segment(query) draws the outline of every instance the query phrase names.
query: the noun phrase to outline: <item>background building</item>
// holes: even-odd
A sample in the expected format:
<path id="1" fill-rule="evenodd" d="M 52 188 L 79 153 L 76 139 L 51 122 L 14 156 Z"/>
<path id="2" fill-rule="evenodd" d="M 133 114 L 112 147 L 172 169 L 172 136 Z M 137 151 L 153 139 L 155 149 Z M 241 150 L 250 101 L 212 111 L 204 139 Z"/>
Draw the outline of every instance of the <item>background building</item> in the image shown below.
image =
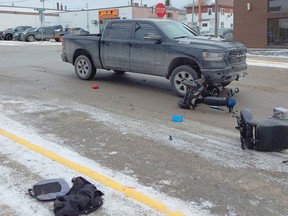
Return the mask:
<path id="1" fill-rule="evenodd" d="M 188 4 L 190 5 L 185 6 L 186 10 L 186 19 L 188 24 L 192 26 L 192 19 L 193 21 L 193 26 L 199 26 L 199 27 L 202 32 L 207 31 L 214 31 L 215 29 L 215 0 L 194 0 L 194 6 L 193 8 L 193 4 Z M 217 10 L 218 16 L 218 28 L 233 28 L 233 0 L 218 0 L 218 12 Z M 190 1 L 193 2 L 192 0 Z"/>
<path id="2" fill-rule="evenodd" d="M 109 20 L 114 19 L 148 18 L 159 18 L 155 11 L 155 6 L 151 7 L 147 7 L 146 5 L 140 6 L 137 3 L 132 5 L 118 7 L 94 9 L 89 9 L 85 8 L 81 10 L 76 10 L 70 11 L 65 7 L 60 6 L 59 8 L 57 4 L 57 9 L 49 9 L 45 8 L 45 15 L 44 26 L 60 24 L 65 28 L 71 27 L 69 28 L 79 27 L 84 29 L 92 33 L 99 33 L 104 26 Z M 7 6 L 0 6 L 0 18 L 1 22 L 0 31 L 9 28 L 13 28 L 17 26 L 26 25 L 37 27 L 42 26 L 39 18 L 39 14 L 36 8 Z M 163 18 L 186 22 L 186 12 L 173 7 L 168 5 L 166 8 L 166 16 Z"/>
<path id="3" fill-rule="evenodd" d="M 40 27 L 41 25 L 39 14 L 39 12 L 35 10 L 37 8 L 29 8 L 5 6 L 0 6 L 0 30 L 3 30 L 9 28 L 13 28 L 17 26 L 29 26 Z M 59 15 L 59 10 L 47 9 L 45 11 L 45 21 L 46 25 L 53 25 L 58 23 Z"/>
<path id="4" fill-rule="evenodd" d="M 243 43 L 248 47 L 255 48 L 288 48 L 288 0 L 234 0 L 234 39 L 239 41 Z"/>

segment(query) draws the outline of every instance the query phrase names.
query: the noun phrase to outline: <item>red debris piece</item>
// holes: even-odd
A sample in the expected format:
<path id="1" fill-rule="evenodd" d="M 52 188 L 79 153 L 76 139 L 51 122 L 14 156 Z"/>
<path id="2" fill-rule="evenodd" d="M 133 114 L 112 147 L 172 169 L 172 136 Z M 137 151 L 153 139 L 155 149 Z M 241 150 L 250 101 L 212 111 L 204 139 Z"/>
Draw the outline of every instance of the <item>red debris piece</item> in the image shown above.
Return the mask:
<path id="1" fill-rule="evenodd" d="M 97 84 L 92 84 L 92 89 L 98 89 L 99 87 L 99 85 Z"/>

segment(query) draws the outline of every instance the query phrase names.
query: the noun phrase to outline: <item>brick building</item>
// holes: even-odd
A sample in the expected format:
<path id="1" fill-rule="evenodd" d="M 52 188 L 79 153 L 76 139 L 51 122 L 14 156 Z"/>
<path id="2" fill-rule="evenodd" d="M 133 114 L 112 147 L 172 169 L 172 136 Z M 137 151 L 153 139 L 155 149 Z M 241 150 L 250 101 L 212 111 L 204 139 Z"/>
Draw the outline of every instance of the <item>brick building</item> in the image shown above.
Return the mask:
<path id="1" fill-rule="evenodd" d="M 194 3 L 194 7 L 193 9 L 193 4 L 189 4 L 185 6 L 186 10 L 186 19 L 188 24 L 191 25 L 195 26 L 199 26 L 200 30 L 203 31 L 208 31 L 215 30 L 215 0 L 195 0 Z M 216 12 L 218 16 L 218 25 L 217 23 L 218 28 L 233 28 L 233 0 L 218 0 L 218 11 Z M 191 23 L 193 19 L 193 24 L 191 24 Z"/>
<path id="2" fill-rule="evenodd" d="M 234 39 L 244 43 L 247 47 L 254 48 L 288 48 L 288 0 L 234 0 Z"/>

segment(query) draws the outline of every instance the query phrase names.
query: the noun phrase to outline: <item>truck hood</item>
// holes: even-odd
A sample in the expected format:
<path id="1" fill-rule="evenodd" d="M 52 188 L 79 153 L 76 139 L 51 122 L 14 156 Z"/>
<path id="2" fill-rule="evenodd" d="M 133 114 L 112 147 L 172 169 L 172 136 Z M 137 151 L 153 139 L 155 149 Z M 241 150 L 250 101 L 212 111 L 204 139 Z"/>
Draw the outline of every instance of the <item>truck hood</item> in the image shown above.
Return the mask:
<path id="1" fill-rule="evenodd" d="M 204 49 L 211 49 L 215 50 L 219 49 L 223 50 L 242 49 L 246 49 L 246 48 L 242 43 L 235 41 L 228 41 L 224 39 L 214 37 L 204 36 L 196 36 L 198 37 L 189 38 L 185 38 L 177 39 L 176 42 L 177 40 L 179 44 L 188 44 L 192 46 L 190 47 L 195 47 L 195 45 L 200 46 Z"/>

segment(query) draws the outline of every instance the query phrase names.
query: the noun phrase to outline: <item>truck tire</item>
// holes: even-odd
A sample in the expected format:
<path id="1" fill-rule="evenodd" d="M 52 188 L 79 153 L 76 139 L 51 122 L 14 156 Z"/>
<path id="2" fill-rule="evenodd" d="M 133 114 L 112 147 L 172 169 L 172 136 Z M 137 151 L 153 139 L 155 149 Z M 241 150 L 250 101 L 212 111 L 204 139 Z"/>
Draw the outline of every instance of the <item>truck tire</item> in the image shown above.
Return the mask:
<path id="1" fill-rule="evenodd" d="M 184 80 L 188 80 L 192 81 L 198 79 L 198 77 L 197 72 L 190 66 L 186 65 L 183 65 L 176 67 L 172 72 L 170 79 L 170 83 L 172 88 L 177 94 L 178 96 L 183 97 L 185 96 L 186 92 L 186 86 L 185 86 L 182 84 Z"/>
<path id="2" fill-rule="evenodd" d="M 85 55 L 79 55 L 76 59 L 74 65 L 75 72 L 78 77 L 82 80 L 90 80 L 94 77 L 96 73 L 96 69 L 93 63 L 92 62 L 91 58 Z"/>
<path id="3" fill-rule="evenodd" d="M 35 41 L 35 37 L 33 35 L 29 35 L 27 38 L 27 41 L 30 42 L 34 42 Z"/>
<path id="4" fill-rule="evenodd" d="M 11 41 L 13 39 L 13 35 L 12 34 L 8 34 L 5 36 L 5 40 L 7 40 Z"/>

